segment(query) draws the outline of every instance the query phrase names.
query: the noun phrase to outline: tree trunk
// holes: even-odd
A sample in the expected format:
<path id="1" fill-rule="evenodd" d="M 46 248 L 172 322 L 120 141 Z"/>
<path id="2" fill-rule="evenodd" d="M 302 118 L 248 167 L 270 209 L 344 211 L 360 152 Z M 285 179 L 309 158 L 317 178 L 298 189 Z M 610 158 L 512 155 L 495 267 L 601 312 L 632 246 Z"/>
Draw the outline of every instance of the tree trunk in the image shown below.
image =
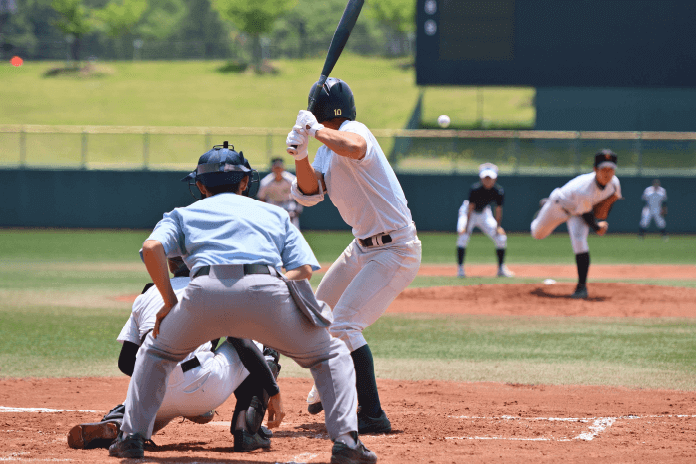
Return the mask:
<path id="1" fill-rule="evenodd" d="M 73 61 L 77 64 L 75 65 L 79 66 L 80 59 L 81 41 L 81 37 L 77 36 L 76 36 L 73 41 L 70 45 L 71 54 Z"/>
<path id="2" fill-rule="evenodd" d="M 259 33 L 254 33 L 252 36 L 252 62 L 258 72 L 261 68 L 262 59 L 261 38 Z"/>

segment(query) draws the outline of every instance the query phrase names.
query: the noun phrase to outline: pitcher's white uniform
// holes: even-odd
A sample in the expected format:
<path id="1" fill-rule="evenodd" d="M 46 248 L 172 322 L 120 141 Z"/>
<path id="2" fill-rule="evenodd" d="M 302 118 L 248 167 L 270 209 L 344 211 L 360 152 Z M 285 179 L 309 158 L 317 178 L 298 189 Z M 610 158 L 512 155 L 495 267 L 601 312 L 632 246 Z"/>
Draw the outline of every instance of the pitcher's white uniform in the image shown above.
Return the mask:
<path id="1" fill-rule="evenodd" d="M 346 120 L 338 130 L 359 134 L 366 140 L 367 148 L 364 158 L 360 160 L 339 156 L 323 144 L 317 151 L 312 167 L 323 174 L 328 194 L 344 220 L 351 227 L 355 238 L 332 265 L 320 283 L 316 293 L 317 299 L 323 300 L 333 308 L 334 322 L 330 328 L 331 334 L 345 341 L 351 353 L 367 344 L 362 331 L 376 321 L 403 289 L 413 281 L 419 269 L 421 260 L 421 247 L 406 199 L 397 178 L 376 139 L 366 126 L 360 122 Z M 293 198 L 305 206 L 313 206 L 324 199 L 323 188 L 315 195 L 306 196 L 298 189 L 296 179 L 292 187 Z"/>
<path id="2" fill-rule="evenodd" d="M 155 433 L 173 419 L 180 416 L 189 417 L 199 416 L 217 408 L 226 401 L 249 374 L 243 365 L 235 349 L 229 343 L 223 343 L 217 351 L 213 352 L 211 342 L 206 342 L 185 358 L 174 370 L 169 378 L 167 390 L 161 407 L 157 413 L 154 429 Z M 126 341 L 140 345 L 143 338 L 154 327 L 157 313 L 164 304 L 161 295 L 156 286 L 152 286 L 144 293 L 138 296 L 133 304 L 131 316 L 116 339 L 122 343 Z M 170 280 L 178 299 L 182 298 L 184 290 L 191 280 L 189 277 L 175 277 Z M 198 359 L 200 366 L 183 371 L 187 364 L 194 356 Z M 257 343 L 262 352 L 264 347 Z"/>
<path id="3" fill-rule="evenodd" d="M 659 229 L 665 229 L 666 225 L 666 222 L 662 214 L 663 203 L 667 201 L 667 196 L 666 191 L 663 187 L 651 185 L 645 189 L 642 195 L 642 200 L 646 202 L 646 204 L 642 210 L 641 215 L 640 227 L 643 229 L 647 229 L 652 219 Z"/>
<path id="4" fill-rule="evenodd" d="M 276 180 L 276 174 L 272 172 L 265 176 L 260 182 L 259 192 L 256 196 L 258 199 L 280 207 L 286 210 L 290 216 L 292 224 L 299 229 L 300 227 L 299 216 L 304 208 L 293 199 L 291 192 L 292 184 L 296 177 L 291 173 L 284 170 L 281 174 L 282 177 L 280 181 Z"/>
<path id="5" fill-rule="evenodd" d="M 531 235 L 537 239 L 543 239 L 552 233 L 554 229 L 566 221 L 574 254 L 585 253 L 589 251 L 588 238 L 590 227 L 581 216 L 592 211 L 593 206 L 601 201 L 610 197 L 615 194 L 621 197 L 621 191 L 619 179 L 614 175 L 610 181 L 602 190 L 595 180 L 596 174 L 592 172 L 578 176 L 567 183 L 563 187 L 554 189 L 548 199 L 531 225 Z"/>

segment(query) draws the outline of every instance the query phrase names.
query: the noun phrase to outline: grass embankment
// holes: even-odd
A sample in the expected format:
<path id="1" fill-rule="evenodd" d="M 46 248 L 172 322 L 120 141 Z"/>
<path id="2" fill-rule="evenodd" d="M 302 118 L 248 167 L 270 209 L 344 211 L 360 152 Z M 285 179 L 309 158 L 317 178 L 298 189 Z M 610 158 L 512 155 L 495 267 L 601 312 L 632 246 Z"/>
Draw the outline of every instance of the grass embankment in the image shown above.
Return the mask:
<path id="1" fill-rule="evenodd" d="M 56 166 L 79 165 L 84 147 L 89 168 L 114 164 L 129 167 L 142 166 L 144 157 L 153 165 L 190 165 L 211 143 L 218 144 L 226 139 L 242 150 L 255 167 L 266 166 L 269 156 L 287 156 L 284 149 L 286 133 L 269 137 L 262 135 L 229 135 L 217 132 L 208 138 L 204 135 L 147 135 L 147 140 L 137 126 L 268 128 L 292 128 L 298 111 L 306 108 L 308 92 L 322 64 L 322 59 L 276 61 L 278 74 L 228 73 L 218 72 L 226 64 L 220 61 L 134 62 L 117 62 L 102 64 L 112 72 L 98 77 L 46 77 L 45 72 L 61 64 L 48 62 L 26 63 L 20 67 L 0 63 L 0 99 L 3 103 L 0 124 L 134 126 L 134 134 L 89 134 L 85 145 L 80 133 L 70 134 L 27 134 L 26 160 L 27 165 Z M 355 94 L 358 119 L 372 129 L 400 129 L 406 126 L 416 104 L 420 90 L 415 83 L 414 71 L 401 60 L 346 55 L 341 58 L 332 74 L 347 81 Z M 439 114 L 451 114 L 453 127 L 474 125 L 479 117 L 476 88 L 427 88 L 425 93 L 423 119 L 424 124 L 435 125 Z M 492 124 L 532 126 L 534 120 L 533 89 L 488 88 L 482 91 L 484 96 L 483 116 Z M 19 162 L 20 133 L 0 134 L 0 150 L 8 154 L 0 159 L 1 164 L 15 164 Z M 383 138 L 379 140 L 387 154 L 391 150 L 393 139 Z"/>

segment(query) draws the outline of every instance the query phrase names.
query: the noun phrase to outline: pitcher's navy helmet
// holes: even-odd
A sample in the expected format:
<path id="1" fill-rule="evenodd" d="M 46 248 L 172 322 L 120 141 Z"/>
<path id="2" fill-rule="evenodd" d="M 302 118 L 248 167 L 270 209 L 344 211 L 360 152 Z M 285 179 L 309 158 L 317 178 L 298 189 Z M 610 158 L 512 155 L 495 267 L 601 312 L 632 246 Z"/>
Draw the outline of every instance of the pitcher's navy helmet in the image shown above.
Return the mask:
<path id="1" fill-rule="evenodd" d="M 196 169 L 181 180 L 188 182 L 190 186 L 196 182 L 200 182 L 207 187 L 216 187 L 224 185 L 232 185 L 240 183 L 244 177 L 249 176 L 250 180 L 249 185 L 243 194 L 248 195 L 249 187 L 253 181 L 253 176 L 255 172 L 258 178 L 258 172 L 251 168 L 249 162 L 244 157 L 242 152 L 236 152 L 233 145 L 230 149 L 230 144 L 226 141 L 221 145 L 217 145 L 200 157 Z"/>
<path id="2" fill-rule="evenodd" d="M 327 120 L 339 117 L 355 120 L 356 116 L 356 110 L 353 93 L 347 83 L 337 78 L 329 77 L 326 81 L 318 95 L 314 108 L 312 112 L 320 123 Z M 310 90 L 310 96 L 318 84 L 319 81 L 315 82 Z"/>

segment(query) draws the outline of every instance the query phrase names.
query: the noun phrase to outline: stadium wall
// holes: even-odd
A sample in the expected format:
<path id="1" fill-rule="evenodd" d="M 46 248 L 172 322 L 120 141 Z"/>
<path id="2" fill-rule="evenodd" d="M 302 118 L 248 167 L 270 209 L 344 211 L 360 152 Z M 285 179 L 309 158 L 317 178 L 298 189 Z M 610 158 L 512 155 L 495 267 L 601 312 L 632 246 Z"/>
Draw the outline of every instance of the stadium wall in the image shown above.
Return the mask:
<path id="1" fill-rule="evenodd" d="M 0 170 L 0 181 L 8 193 L 0 206 L 0 227 L 93 228 L 120 228 L 151 229 L 165 212 L 179 206 L 186 206 L 193 201 L 185 184 L 179 181 L 187 173 L 172 171 L 97 171 L 19 169 L 15 170 Z M 478 180 L 476 176 L 459 174 L 443 175 L 399 174 L 399 178 L 418 228 L 423 231 L 455 231 L 458 208 L 467 197 L 470 185 Z M 552 190 L 570 180 L 573 176 L 507 176 L 498 178 L 506 193 L 503 227 L 510 232 L 527 231 L 541 198 L 548 196 Z M 669 196 L 668 232 L 696 234 L 696 191 L 693 187 L 694 179 L 686 177 L 662 177 L 661 181 Z M 653 177 L 632 177 L 620 177 L 624 199 L 615 205 L 609 218 L 611 232 L 636 233 L 642 207 L 641 195 L 644 189 L 652 183 Z M 306 208 L 301 217 L 302 228 L 310 230 L 348 230 L 336 209 L 328 200 L 310 208 Z"/>

